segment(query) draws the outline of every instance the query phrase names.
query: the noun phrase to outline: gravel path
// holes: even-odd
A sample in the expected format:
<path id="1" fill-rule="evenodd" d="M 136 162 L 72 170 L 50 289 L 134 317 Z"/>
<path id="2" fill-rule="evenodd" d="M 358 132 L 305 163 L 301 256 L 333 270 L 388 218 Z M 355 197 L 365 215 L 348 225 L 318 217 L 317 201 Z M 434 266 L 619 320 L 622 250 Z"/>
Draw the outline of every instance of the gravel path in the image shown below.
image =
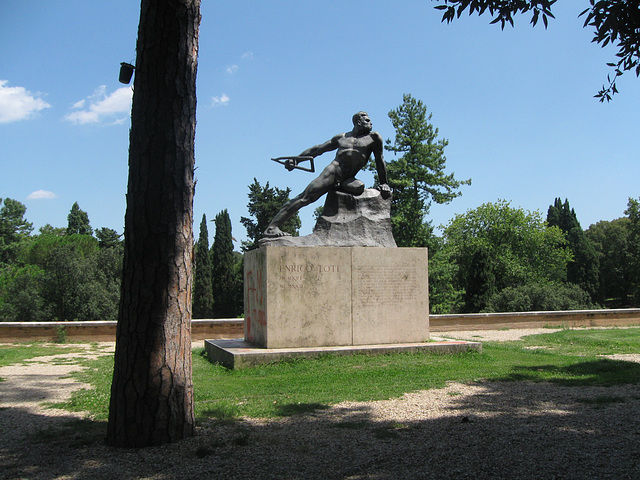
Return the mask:
<path id="1" fill-rule="evenodd" d="M 249 419 L 229 423 L 207 422 L 199 426 L 195 437 L 167 446 L 133 450 L 118 450 L 103 445 L 104 425 L 78 415 L 44 408 L 42 402 L 59 401 L 81 386 L 64 377 L 78 365 L 42 356 L 19 365 L 0 368 L 0 423 L 0 479 L 133 479 L 159 480 L 186 479 L 440 479 L 640 479 L 640 385 L 609 387 L 570 387 L 544 383 L 512 382 L 480 382 L 469 385 L 450 383 L 446 388 L 406 394 L 399 399 L 371 402 L 344 402 L 314 413 L 273 420 Z M 450 332 L 438 336 L 486 341 L 514 340 L 524 335 L 552 330 L 526 330 Z M 100 352 L 88 349 L 83 356 L 109 352 L 113 345 L 102 345 Z"/>

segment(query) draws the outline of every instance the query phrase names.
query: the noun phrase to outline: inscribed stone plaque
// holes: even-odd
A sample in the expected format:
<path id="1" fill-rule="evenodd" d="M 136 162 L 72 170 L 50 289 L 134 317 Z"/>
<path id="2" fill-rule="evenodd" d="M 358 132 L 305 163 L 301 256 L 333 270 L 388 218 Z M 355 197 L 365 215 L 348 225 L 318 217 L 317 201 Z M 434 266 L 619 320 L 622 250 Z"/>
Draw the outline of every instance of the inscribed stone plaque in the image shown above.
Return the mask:
<path id="1" fill-rule="evenodd" d="M 266 283 L 265 289 L 266 299 L 260 304 L 260 294 L 250 300 L 249 320 L 245 320 L 245 340 L 270 348 L 352 345 L 350 284 L 351 280 L 351 254 L 348 248 L 279 247 L 271 246 L 259 249 L 264 257 L 259 275 Z M 258 285 L 258 274 L 254 271 L 245 269 L 246 283 L 249 276 L 255 276 Z M 257 309 L 255 317 L 252 304 L 262 305 L 262 309 Z M 252 266 L 253 256 L 248 265 Z"/>
<path id="2" fill-rule="evenodd" d="M 352 255 L 353 341 L 355 345 L 386 343 L 425 342 L 429 337 L 428 302 L 428 265 L 426 248 L 353 248 Z"/>

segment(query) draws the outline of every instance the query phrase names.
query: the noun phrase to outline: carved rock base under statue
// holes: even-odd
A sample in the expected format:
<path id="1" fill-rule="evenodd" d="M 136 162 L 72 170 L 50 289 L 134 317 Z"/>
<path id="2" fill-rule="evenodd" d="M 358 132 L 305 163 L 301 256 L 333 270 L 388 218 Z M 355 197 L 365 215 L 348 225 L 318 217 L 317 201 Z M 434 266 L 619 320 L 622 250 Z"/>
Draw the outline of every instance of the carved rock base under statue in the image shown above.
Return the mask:
<path id="1" fill-rule="evenodd" d="M 355 195 L 334 191 L 328 193 L 324 206 L 323 213 L 318 219 L 312 235 L 297 237 L 288 236 L 272 238 L 265 238 L 260 241 L 260 246 L 339 246 L 396 247 L 392 232 L 390 214 L 391 198 L 383 199 L 378 189 L 365 189 L 361 195 Z"/>
<path id="2" fill-rule="evenodd" d="M 313 347 L 351 345 L 391 344 L 428 341 L 429 337 L 427 248 L 323 247 L 295 247 L 267 246 L 245 253 L 245 341 L 266 348 Z"/>

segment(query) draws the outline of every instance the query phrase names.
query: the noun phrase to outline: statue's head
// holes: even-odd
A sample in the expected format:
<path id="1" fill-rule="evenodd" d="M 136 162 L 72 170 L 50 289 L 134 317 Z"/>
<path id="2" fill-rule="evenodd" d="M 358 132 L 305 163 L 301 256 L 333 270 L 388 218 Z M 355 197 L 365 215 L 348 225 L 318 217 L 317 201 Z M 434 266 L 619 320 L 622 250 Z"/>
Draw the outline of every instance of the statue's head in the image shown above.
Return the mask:
<path id="1" fill-rule="evenodd" d="M 367 113 L 363 111 L 360 111 L 353 115 L 352 120 L 354 127 L 359 127 L 369 131 L 372 129 L 372 124 L 369 117 Z"/>

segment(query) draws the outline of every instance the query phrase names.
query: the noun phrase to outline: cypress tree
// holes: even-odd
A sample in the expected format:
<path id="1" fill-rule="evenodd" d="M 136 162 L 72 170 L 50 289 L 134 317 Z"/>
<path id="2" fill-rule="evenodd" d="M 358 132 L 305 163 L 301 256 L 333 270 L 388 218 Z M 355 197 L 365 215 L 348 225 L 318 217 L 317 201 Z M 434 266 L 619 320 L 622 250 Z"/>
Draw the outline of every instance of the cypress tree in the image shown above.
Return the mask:
<path id="1" fill-rule="evenodd" d="M 463 297 L 465 313 L 472 313 L 479 312 L 484 308 L 491 297 L 497 293 L 496 282 L 494 273 L 491 268 L 491 260 L 489 252 L 486 249 L 479 246 L 473 253 L 470 259 L 468 272 L 470 273 L 466 279 L 461 280 L 466 283 Z"/>
<path id="2" fill-rule="evenodd" d="M 596 251 L 581 227 L 574 210 L 570 206 L 567 198 L 563 204 L 560 198 L 556 198 L 553 205 L 548 208 L 547 222 L 549 226 L 558 226 L 565 235 L 574 258 L 567 266 L 567 281 L 577 285 L 589 294 L 593 302 L 597 301 L 599 286 L 599 260 Z"/>
<path id="3" fill-rule="evenodd" d="M 233 250 L 233 246 L 231 222 L 229 215 L 226 208 L 215 217 L 215 232 L 214 241 L 210 252 L 212 268 L 212 281 L 214 305 L 214 316 L 217 318 L 233 318 L 237 316 L 236 297 L 236 291 L 235 260 Z"/>
<path id="4" fill-rule="evenodd" d="M 204 213 L 202 219 L 200 226 L 199 238 L 195 245 L 194 274 L 193 299 L 193 318 L 211 318 L 213 315 L 213 305 L 214 305 L 211 274 L 211 267 L 209 255 L 209 248 L 208 233 L 206 216 Z"/>

